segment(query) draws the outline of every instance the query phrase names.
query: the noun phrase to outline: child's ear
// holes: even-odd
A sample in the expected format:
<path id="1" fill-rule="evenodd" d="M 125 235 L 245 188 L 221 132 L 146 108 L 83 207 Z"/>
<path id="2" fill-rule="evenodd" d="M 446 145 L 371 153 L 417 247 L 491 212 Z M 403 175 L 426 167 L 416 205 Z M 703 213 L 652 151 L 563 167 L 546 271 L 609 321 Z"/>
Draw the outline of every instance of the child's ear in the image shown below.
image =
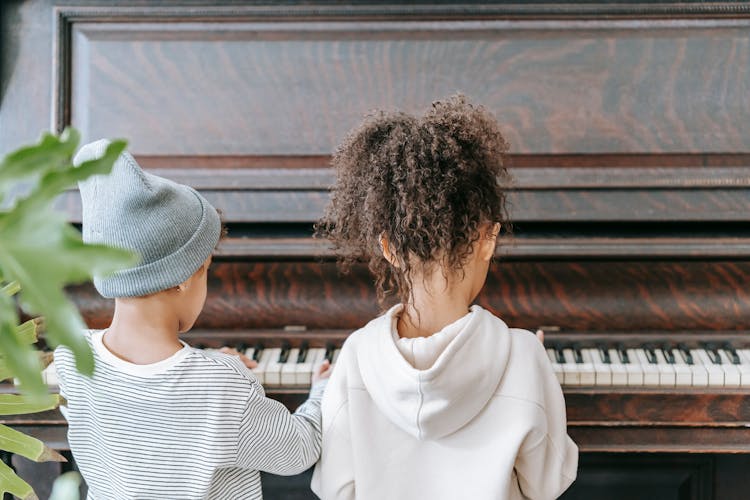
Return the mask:
<path id="1" fill-rule="evenodd" d="M 494 255 L 496 247 L 496 242 L 500 229 L 500 223 L 494 223 L 494 224 L 483 229 L 480 240 L 480 256 L 483 260 L 488 261 L 492 259 Z"/>
<path id="2" fill-rule="evenodd" d="M 381 250 L 384 257 L 390 264 L 397 268 L 401 267 L 400 266 L 398 260 L 395 256 L 390 250 L 390 248 L 388 240 L 384 234 L 382 234 L 379 241 Z"/>

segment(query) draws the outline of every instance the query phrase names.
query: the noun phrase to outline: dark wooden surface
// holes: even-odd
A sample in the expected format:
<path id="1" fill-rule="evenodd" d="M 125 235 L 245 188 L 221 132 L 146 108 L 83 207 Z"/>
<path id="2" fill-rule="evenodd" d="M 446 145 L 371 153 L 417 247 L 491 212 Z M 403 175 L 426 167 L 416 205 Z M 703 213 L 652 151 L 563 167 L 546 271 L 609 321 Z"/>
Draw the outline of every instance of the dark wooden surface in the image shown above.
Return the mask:
<path id="1" fill-rule="evenodd" d="M 746 124 L 750 122 L 750 4 L 743 2 L 424 2 L 349 2 L 169 1 L 11 0 L 0 4 L 0 154 L 34 139 L 42 129 L 75 125 L 87 139 L 124 135 L 145 168 L 196 187 L 224 212 L 231 238 L 219 249 L 210 276 L 208 302 L 190 341 L 214 345 L 239 339 L 340 341 L 378 312 L 370 276 L 361 266 L 340 277 L 327 244 L 311 239 L 312 224 L 325 204 L 333 177 L 327 163 L 334 146 L 368 109 L 385 106 L 415 111 L 459 89 L 496 113 L 511 144 L 513 244 L 501 246 L 479 302 L 516 327 L 554 326 L 551 340 L 688 341 L 723 338 L 748 346 L 750 326 L 750 147 Z M 578 480 L 564 499 L 746 499 L 743 481 L 750 462 L 747 391 L 619 390 L 566 389 L 570 432 L 583 451 Z M 97 297 L 90 285 L 69 289 L 92 328 L 107 325 L 112 304 Z M 67 447 L 59 415 L 50 413 L 15 423 L 59 447 Z M 308 476 L 289 478 L 265 477 L 266 498 L 310 498 Z M 73 222 L 80 220 L 77 193 L 71 191 L 58 201 Z M 270 391 L 293 408 L 304 396 L 303 391 Z M 307 326 L 305 333 L 284 331 L 288 325 Z"/>
<path id="2" fill-rule="evenodd" d="M 534 328 L 540 325 L 554 325 L 564 330 L 581 331 L 638 332 L 652 330 L 679 332 L 693 330 L 750 330 L 750 288 L 744 285 L 750 281 L 750 262 L 738 261 L 508 261 L 501 260 L 492 266 L 478 303 L 493 311 L 512 326 Z M 293 325 L 304 325 L 309 329 L 337 329 L 352 330 L 362 326 L 379 312 L 371 277 L 364 267 L 355 267 L 349 274 L 341 275 L 334 262 L 271 261 L 267 262 L 215 262 L 209 274 L 209 292 L 206 306 L 196 325 L 200 329 L 273 329 Z M 72 288 L 72 296 L 92 328 L 108 325 L 114 302 L 101 299 L 91 285 Z"/>
<path id="3" fill-rule="evenodd" d="M 70 8 L 72 18 L 69 51 L 61 53 L 58 63 L 70 79 L 69 101 L 62 98 L 63 112 L 90 140 L 101 135 L 130 137 L 136 154 L 184 154 L 303 155 L 328 153 L 359 115 L 374 107 L 395 107 L 418 112 L 435 98 L 460 89 L 495 112 L 516 152 L 747 152 L 743 129 L 750 116 L 747 32 L 750 19 L 596 19 L 575 21 L 482 19 L 404 20 L 383 14 L 329 22 L 311 17 L 259 21 L 250 9 L 215 23 L 208 14 L 191 18 L 198 26 L 154 18 L 147 9 L 131 11 L 124 22 L 118 22 L 117 11 L 107 12 L 102 23 L 97 15 Z"/>

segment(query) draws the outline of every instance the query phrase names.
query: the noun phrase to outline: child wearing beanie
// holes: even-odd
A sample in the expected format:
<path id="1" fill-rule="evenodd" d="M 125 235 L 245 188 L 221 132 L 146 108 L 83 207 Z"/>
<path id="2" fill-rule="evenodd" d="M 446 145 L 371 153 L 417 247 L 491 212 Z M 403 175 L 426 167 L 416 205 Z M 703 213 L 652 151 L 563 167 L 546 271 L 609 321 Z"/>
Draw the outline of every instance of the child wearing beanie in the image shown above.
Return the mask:
<path id="1" fill-rule="evenodd" d="M 109 176 L 95 176 L 80 184 L 84 241 L 131 249 L 142 257 L 139 266 L 105 277 L 95 277 L 94 286 L 103 297 L 116 299 L 114 317 L 107 330 L 84 332 L 95 356 L 95 372 L 91 378 L 78 374 L 71 351 L 61 346 L 54 352 L 61 393 L 67 400 L 66 414 L 70 447 L 88 487 L 88 499 L 262 499 L 259 470 L 285 475 L 300 473 L 316 462 L 320 451 L 321 429 L 320 401 L 330 369 L 326 363 L 317 370 L 309 399 L 292 414 L 279 402 L 266 398 L 262 387 L 238 357 L 193 349 L 177 337 L 192 327 L 206 300 L 207 274 L 212 252 L 220 240 L 221 224 L 217 212 L 196 190 L 142 171 L 131 155 L 123 152 Z M 73 161 L 77 164 L 104 154 L 106 139 L 84 146 Z"/>

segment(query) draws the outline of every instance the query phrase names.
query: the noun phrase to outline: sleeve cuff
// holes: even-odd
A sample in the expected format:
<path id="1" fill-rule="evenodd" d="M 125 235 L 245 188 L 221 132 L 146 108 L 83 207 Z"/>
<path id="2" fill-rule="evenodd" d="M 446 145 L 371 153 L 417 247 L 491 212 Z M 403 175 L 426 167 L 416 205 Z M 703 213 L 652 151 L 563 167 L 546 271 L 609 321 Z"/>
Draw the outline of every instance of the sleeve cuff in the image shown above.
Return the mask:
<path id="1" fill-rule="evenodd" d="M 321 399 L 323 395 L 329 379 L 322 379 L 314 384 L 311 388 L 309 396 L 310 399 Z"/>

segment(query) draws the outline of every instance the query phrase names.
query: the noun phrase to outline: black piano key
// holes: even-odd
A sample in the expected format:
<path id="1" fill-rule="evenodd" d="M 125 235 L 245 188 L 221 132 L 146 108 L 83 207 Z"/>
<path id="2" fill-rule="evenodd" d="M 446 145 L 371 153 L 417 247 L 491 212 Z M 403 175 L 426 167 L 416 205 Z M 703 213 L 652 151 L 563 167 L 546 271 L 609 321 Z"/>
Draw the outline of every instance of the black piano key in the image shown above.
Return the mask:
<path id="1" fill-rule="evenodd" d="M 722 364 L 721 358 L 717 350 L 715 345 L 711 343 L 702 343 L 702 345 L 706 351 L 709 358 L 714 364 Z"/>
<path id="2" fill-rule="evenodd" d="M 694 364 L 694 360 L 691 352 L 687 345 L 683 343 L 678 343 L 677 348 L 681 353 L 682 354 L 685 361 L 688 365 L 692 365 Z"/>
<path id="3" fill-rule="evenodd" d="M 657 357 L 654 348 L 651 344 L 645 344 L 644 349 L 646 356 L 647 359 L 650 364 L 657 364 Z"/>
<path id="4" fill-rule="evenodd" d="M 597 347 L 598 349 L 603 362 L 603 363 L 607 364 L 611 364 L 611 359 L 609 351 L 610 350 L 606 348 L 606 346 L 602 344 L 598 344 Z"/>
<path id="5" fill-rule="evenodd" d="M 328 360 L 331 364 L 333 363 L 333 359 L 335 351 L 335 346 L 331 343 L 330 342 L 326 344 L 326 349 L 324 359 Z"/>
<path id="6" fill-rule="evenodd" d="M 196 349 L 198 349 L 202 350 L 206 349 L 207 346 L 206 345 L 202 343 L 199 343 L 195 345 Z"/>
<path id="7" fill-rule="evenodd" d="M 734 348 L 729 342 L 725 342 L 722 347 L 733 364 L 737 365 L 741 363 L 740 359 L 738 354 Z"/>
<path id="8" fill-rule="evenodd" d="M 675 364 L 676 362 L 673 351 L 667 344 L 663 344 L 661 350 L 668 364 Z"/>
<path id="9" fill-rule="evenodd" d="M 629 356 L 626 349 L 622 343 L 618 344 L 616 348 L 621 361 L 624 364 L 630 364 L 630 361 Z"/>
<path id="10" fill-rule="evenodd" d="M 247 350 L 248 349 L 248 345 L 244 342 L 239 342 L 239 343 L 235 345 L 235 350 L 237 350 L 240 354 L 244 354 Z"/>
<path id="11" fill-rule="evenodd" d="M 261 342 L 257 342 L 254 347 L 253 360 L 257 362 L 260 360 L 261 355 L 264 348 L 264 344 Z"/>
<path id="12" fill-rule="evenodd" d="M 304 363 L 306 360 L 309 350 L 309 344 L 307 341 L 303 341 L 300 347 L 299 354 L 296 362 L 299 363 Z"/>
<path id="13" fill-rule="evenodd" d="M 575 363 L 579 364 L 583 364 L 583 360 L 582 353 L 580 349 L 580 345 L 576 343 L 573 343 L 571 347 L 572 351 L 573 351 Z"/>
<path id="14" fill-rule="evenodd" d="M 282 345 L 282 347 L 278 360 L 279 363 L 286 363 L 290 354 L 291 346 L 288 341 L 284 341 Z"/>
<path id="15" fill-rule="evenodd" d="M 559 364 L 564 364 L 566 363 L 564 355 L 562 346 L 558 344 L 553 344 L 552 347 L 554 349 L 556 362 Z"/>

